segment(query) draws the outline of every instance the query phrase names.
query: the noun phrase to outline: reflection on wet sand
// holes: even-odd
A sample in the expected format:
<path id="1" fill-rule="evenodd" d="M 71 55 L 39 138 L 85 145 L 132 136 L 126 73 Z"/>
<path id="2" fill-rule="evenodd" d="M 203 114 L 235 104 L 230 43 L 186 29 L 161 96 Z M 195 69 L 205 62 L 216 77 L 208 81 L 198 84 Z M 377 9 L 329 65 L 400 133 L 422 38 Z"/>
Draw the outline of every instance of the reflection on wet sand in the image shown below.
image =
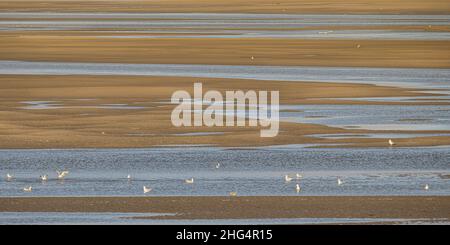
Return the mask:
<path id="1" fill-rule="evenodd" d="M 434 89 L 437 94 L 441 91 L 448 92 L 450 88 L 450 69 L 424 69 L 390 68 L 323 67 L 261 66 L 201 65 L 159 64 L 126 64 L 104 63 L 48 62 L 28 62 L 0 60 L 0 74 L 11 75 L 87 75 L 104 76 L 108 75 L 123 76 L 175 76 L 182 77 L 240 79 L 288 81 L 350 83 L 412 88 L 419 90 Z"/>
<path id="2" fill-rule="evenodd" d="M 75 31 L 74 35 L 86 35 L 96 37 L 125 38 L 161 38 L 165 37 L 176 38 L 303 38 L 326 39 L 375 39 L 420 40 L 450 40 L 450 35 L 446 26 L 450 19 L 449 15 L 336 15 L 252 14 L 233 14 L 169 13 L 165 14 L 155 13 L 139 14 L 123 13 L 0 13 L 0 31 L 31 31 L 35 33 L 39 31 L 53 31 L 55 36 L 55 31 Z"/>
<path id="3" fill-rule="evenodd" d="M 292 109 L 302 111 L 300 112 L 280 113 L 280 119 L 292 122 L 321 124 L 334 127 L 355 128 L 372 130 L 429 131 L 450 131 L 450 115 L 441 110 L 450 110 L 450 105 L 297 105 L 283 105 L 281 109 Z M 405 120 L 412 117 L 415 120 Z"/>
<path id="4" fill-rule="evenodd" d="M 83 213 L 77 212 L 73 213 L 61 212 L 57 213 L 53 212 L 0 212 L 0 224 L 21 225 L 25 224 L 30 225 L 54 224 L 77 225 L 119 224 L 154 225 L 266 225 L 271 224 L 275 225 L 286 224 L 290 225 L 297 224 L 391 224 L 430 224 L 439 225 L 450 224 L 449 219 L 402 219 L 380 218 L 292 218 L 258 219 L 158 219 L 159 216 L 168 216 L 177 214 L 140 213 L 111 213 L 107 212 L 103 213 Z"/>

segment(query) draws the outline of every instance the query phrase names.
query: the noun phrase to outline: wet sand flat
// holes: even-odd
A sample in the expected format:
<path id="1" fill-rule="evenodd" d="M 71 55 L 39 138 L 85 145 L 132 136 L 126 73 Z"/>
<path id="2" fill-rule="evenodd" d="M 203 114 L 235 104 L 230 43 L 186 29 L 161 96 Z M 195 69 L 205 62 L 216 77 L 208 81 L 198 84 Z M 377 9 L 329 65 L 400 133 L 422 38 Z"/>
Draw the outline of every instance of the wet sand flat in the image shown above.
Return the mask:
<path id="1" fill-rule="evenodd" d="M 191 38 L 164 38 L 152 39 L 130 38 L 122 39 L 107 37 L 65 36 L 51 35 L 27 35 L 27 31 L 11 34 L 0 34 L 0 60 L 80 62 L 171 64 L 252 65 L 285 66 L 384 67 L 435 68 L 450 68 L 450 41 L 378 40 L 318 40 L 241 38 L 237 39 L 219 38 L 215 39 Z"/>
<path id="2" fill-rule="evenodd" d="M 97 38 L 130 39 L 148 39 L 171 38 L 184 39 L 188 38 L 231 39 L 267 38 L 272 39 L 357 40 L 446 40 L 450 40 L 447 24 L 450 20 L 450 15 L 396 15 L 326 14 L 259 14 L 237 13 L 95 13 L 28 12 L 0 12 L 0 28 L 5 36 L 17 35 L 23 38 L 30 35 L 37 36 L 85 36 Z"/>
<path id="3" fill-rule="evenodd" d="M 203 1 L 191 0 L 182 1 L 176 0 L 160 0 L 156 1 L 150 0 L 139 1 L 138 4 L 132 4 L 136 1 L 128 0 L 103 1 L 71 0 L 73 1 L 56 0 L 16 0 L 14 1 L 4 1 L 0 2 L 0 9 L 7 11 L 18 11 L 25 12 L 34 11 L 51 12 L 55 11 L 68 12 L 98 12 L 98 8 L 105 12 L 156 12 L 165 13 L 182 12 L 205 13 L 239 12 L 248 13 L 316 13 L 320 12 L 325 13 L 356 13 L 367 14 L 371 13 L 416 14 L 446 14 L 450 13 L 450 6 L 447 0 L 435 0 L 431 1 L 413 0 L 399 0 L 395 1 L 385 0 L 340 0 L 336 1 L 332 0 L 286 0 L 282 1 L 264 0 L 251 0 L 243 2 L 238 0 L 230 0 L 226 1 L 222 0 L 217 1 L 201 0 Z"/>
<path id="4" fill-rule="evenodd" d="M 386 146 L 385 139 L 369 138 L 325 139 L 316 137 L 308 137 L 308 135 L 341 133 L 356 134 L 374 132 L 365 130 L 336 128 L 313 124 L 281 122 L 281 132 L 276 138 L 260 138 L 260 127 L 173 127 L 170 120 L 170 115 L 174 105 L 166 104 L 174 90 L 184 89 L 192 93 L 194 82 L 203 81 L 204 89 L 229 90 L 279 90 L 282 95 L 280 104 L 330 103 L 353 104 L 402 104 L 394 102 L 382 102 L 331 100 L 326 98 L 345 98 L 357 96 L 365 97 L 390 96 L 416 96 L 422 94 L 408 89 L 358 84 L 320 83 L 267 81 L 263 82 L 255 80 L 166 77 L 100 76 L 46 76 L 6 75 L 0 77 L 1 100 L 0 105 L 0 148 L 81 148 L 150 147 L 159 145 L 190 144 L 203 144 L 221 146 L 253 146 L 312 143 L 337 143 L 364 146 Z M 450 136 L 431 136 L 427 137 L 398 139 L 403 146 L 450 145 Z M 25 108 L 36 101 L 48 101 L 50 105 L 55 104 L 56 108 L 35 110 Z M 225 132 L 219 135 L 208 135 L 198 136 L 188 134 L 182 137 L 170 135 L 197 132 L 218 132 Z M 417 102 L 417 104 L 440 104 L 443 102 Z M 445 131 L 427 131 L 427 133 L 445 133 Z M 122 105 L 122 109 L 114 109 L 114 105 Z"/>
<path id="5" fill-rule="evenodd" d="M 215 197 L 30 197 L 26 198 L 14 197 L 0 198 L 0 212 L 109 212 L 132 213 L 167 213 L 176 215 L 159 216 L 155 217 L 151 216 L 146 217 L 152 219 L 240 219 L 263 218 L 393 218 L 416 219 L 450 219 L 450 197 L 446 196 L 379 196 L 375 197 L 365 196 L 299 196 L 295 197 L 257 196 L 220 197 Z"/>

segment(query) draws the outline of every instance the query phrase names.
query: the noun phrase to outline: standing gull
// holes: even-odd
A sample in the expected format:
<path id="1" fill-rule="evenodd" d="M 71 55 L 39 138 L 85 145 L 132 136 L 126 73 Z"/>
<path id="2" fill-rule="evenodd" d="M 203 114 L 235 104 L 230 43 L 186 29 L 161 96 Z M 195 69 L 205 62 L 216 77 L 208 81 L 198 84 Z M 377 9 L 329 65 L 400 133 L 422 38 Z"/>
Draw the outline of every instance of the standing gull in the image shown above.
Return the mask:
<path id="1" fill-rule="evenodd" d="M 300 184 L 296 184 L 296 191 L 298 194 L 301 190 L 300 186 L 298 185 Z"/>
<path id="2" fill-rule="evenodd" d="M 220 163 L 217 163 L 215 167 L 217 169 L 221 168 L 220 167 Z"/>
<path id="3" fill-rule="evenodd" d="M 424 190 L 429 190 L 429 185 L 427 183 L 424 187 Z"/>
<path id="4" fill-rule="evenodd" d="M 40 178 L 42 181 L 47 181 L 48 180 L 48 176 L 46 175 L 41 175 Z"/>
<path id="5" fill-rule="evenodd" d="M 23 188 L 23 191 L 26 192 L 31 192 L 32 191 L 32 187 L 30 186 L 28 187 Z"/>
<path id="6" fill-rule="evenodd" d="M 12 175 L 8 173 L 6 175 L 6 179 L 7 181 L 11 181 L 13 179 L 13 175 Z"/>
<path id="7" fill-rule="evenodd" d="M 390 146 L 394 146 L 396 144 L 390 139 L 389 138 L 388 142 Z"/>
<path id="8" fill-rule="evenodd" d="M 343 182 L 339 177 L 337 180 L 337 185 L 339 185 L 339 186 L 343 184 Z"/>
<path id="9" fill-rule="evenodd" d="M 297 173 L 296 174 L 296 179 L 301 179 L 303 176 L 301 174 Z"/>

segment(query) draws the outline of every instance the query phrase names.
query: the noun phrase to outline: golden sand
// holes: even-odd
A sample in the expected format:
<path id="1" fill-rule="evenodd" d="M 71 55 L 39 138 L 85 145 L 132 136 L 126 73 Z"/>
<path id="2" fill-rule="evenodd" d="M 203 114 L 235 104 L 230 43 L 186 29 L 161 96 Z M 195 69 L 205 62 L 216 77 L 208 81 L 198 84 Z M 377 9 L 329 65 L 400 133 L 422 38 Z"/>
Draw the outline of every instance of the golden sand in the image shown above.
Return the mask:
<path id="1" fill-rule="evenodd" d="M 343 139 L 322 139 L 310 137 L 310 134 L 346 133 L 359 134 L 369 132 L 365 130 L 342 129 L 310 124 L 282 123 L 279 136 L 272 138 L 259 138 L 260 128 L 247 127 L 193 128 L 176 128 L 171 125 L 170 116 L 173 106 L 160 103 L 169 99 L 172 92 L 181 88 L 192 92 L 192 83 L 202 81 L 205 89 L 230 90 L 280 90 L 282 104 L 403 104 L 392 102 L 375 102 L 332 100 L 328 98 L 414 96 L 421 94 L 403 89 L 369 85 L 326 83 L 314 83 L 220 79 L 205 79 L 177 77 L 83 76 L 14 76 L 0 75 L 0 148 L 150 147 L 159 145 L 202 144 L 222 146 L 256 146 L 311 143 L 324 144 L 342 143 L 349 147 L 387 146 L 384 139 L 361 138 Z M 380 40 L 312 40 L 255 38 L 240 39 L 164 38 L 152 39 L 111 37 L 116 29 L 104 33 L 102 38 L 94 36 L 101 32 L 59 31 L 1 31 L 0 36 L 0 60 L 136 63 L 177 64 L 262 65 L 299 66 L 450 68 L 450 41 Z M 237 1 L 181 0 L 81 0 L 9 0 L 0 2 L 1 12 L 78 12 L 229 13 L 375 14 L 450 14 L 449 0 L 424 1 L 420 0 L 318 0 L 285 0 L 281 1 L 259 0 Z M 397 139 L 398 146 L 430 146 L 450 144 L 450 136 Z M 65 108 L 46 110 L 24 110 L 22 101 L 52 100 L 63 104 Z M 365 28 L 374 29 L 448 31 L 448 26 L 389 26 L 363 27 L 352 26 L 344 28 L 353 29 Z M 94 108 L 99 105 L 119 103 L 146 107 L 138 110 L 118 110 Z M 225 134 L 198 136 L 180 136 L 175 134 L 191 132 L 221 132 Z M 413 104 L 449 104 L 444 102 L 431 102 L 417 101 Z M 429 133 L 449 133 L 430 130 Z"/>
<path id="2" fill-rule="evenodd" d="M 280 104 L 332 103 L 351 104 L 399 104 L 391 102 L 360 102 L 340 100 L 332 101 L 327 98 L 398 96 L 413 96 L 421 94 L 404 89 L 370 85 L 353 84 L 292 82 L 244 80 L 230 79 L 215 79 L 176 77 L 87 76 L 48 76 L 6 75 L 0 77 L 0 148 L 80 148 L 103 147 L 107 148 L 124 147 L 149 147 L 161 145 L 202 144 L 221 146 L 256 146 L 311 143 L 326 144 L 343 143 L 350 147 L 388 146 L 384 139 L 366 138 L 340 139 L 322 139 L 307 136 L 313 134 L 348 133 L 357 134 L 370 132 L 366 130 L 356 130 L 334 128 L 320 125 L 289 123 L 281 123 L 279 136 L 272 138 L 260 138 L 260 127 L 175 127 L 171 124 L 170 115 L 174 105 L 166 104 L 175 90 L 183 89 L 193 93 L 193 82 L 203 82 L 204 91 L 212 89 L 221 91 L 230 90 L 280 90 Z M 450 145 L 450 137 L 426 137 L 396 140 L 399 146 Z M 53 101 L 66 107 L 58 109 L 36 110 L 24 110 L 24 101 Z M 122 104 L 145 107 L 138 110 L 120 110 L 93 108 L 105 104 Z M 225 134 L 197 136 L 180 136 L 175 134 L 192 132 L 223 132 Z M 443 102 L 418 102 L 415 104 L 439 104 Z M 428 133 L 444 133 L 437 131 L 429 131 Z"/>
<path id="3" fill-rule="evenodd" d="M 238 39 L 166 38 L 151 39 L 133 38 L 118 38 L 79 36 L 75 34 L 60 36 L 56 34 L 37 35 L 33 34 L 29 35 L 25 32 L 16 32 L 9 34 L 0 34 L 0 59 L 7 60 L 82 62 L 131 63 L 174 64 L 251 65 L 292 66 L 323 66 L 346 67 L 399 67 L 422 68 L 450 68 L 450 41 L 416 41 L 394 40 L 310 40 L 288 39 L 250 39 L 242 38 Z"/>

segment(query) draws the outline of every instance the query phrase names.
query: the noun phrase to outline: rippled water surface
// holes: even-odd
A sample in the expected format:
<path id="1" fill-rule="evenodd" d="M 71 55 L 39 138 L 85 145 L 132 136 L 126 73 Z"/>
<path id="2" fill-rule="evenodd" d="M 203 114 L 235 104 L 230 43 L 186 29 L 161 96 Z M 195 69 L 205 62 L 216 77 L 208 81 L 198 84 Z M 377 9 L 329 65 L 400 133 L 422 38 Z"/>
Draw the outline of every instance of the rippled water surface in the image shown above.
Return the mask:
<path id="1" fill-rule="evenodd" d="M 287 105 L 280 107 L 280 109 L 295 110 L 299 111 L 280 112 L 280 116 L 281 120 L 295 122 L 321 124 L 335 127 L 367 129 L 372 130 L 396 130 L 411 131 L 450 130 L 450 105 L 382 105 Z"/>
<path id="2" fill-rule="evenodd" d="M 362 223 L 385 222 L 392 222 L 406 224 L 418 224 L 422 223 L 443 224 L 448 224 L 450 221 L 440 219 L 432 220 L 410 219 L 388 219 L 366 218 L 287 218 L 265 219 L 216 219 L 180 220 L 172 219 L 168 220 L 158 219 L 140 219 L 135 217 L 148 217 L 168 214 L 144 213 L 59 213 L 37 212 L 0 212 L 0 224 L 11 224 L 15 225 L 26 224 L 44 224 L 48 225 L 61 224 L 88 224 L 92 225 L 113 224 L 121 225 L 126 224 L 141 224 L 164 225 L 206 225 L 210 224 L 221 225 L 244 225 L 267 224 L 323 224 Z"/>
<path id="3" fill-rule="evenodd" d="M 231 191 L 236 191 L 242 195 L 450 195 L 450 147 L 422 148 L 339 149 L 318 149 L 295 146 L 240 149 L 227 149 L 207 147 L 191 147 L 136 149 L 58 150 L 0 150 L 0 172 L 3 177 L 10 172 L 15 178 L 8 182 L 4 177 L 0 183 L 0 196 L 88 196 L 93 195 L 116 196 L 143 196 L 142 185 L 150 186 L 154 189 L 149 195 L 165 196 L 172 195 L 227 195 Z M 71 172 L 64 181 L 56 180 L 55 169 L 66 169 Z M 294 177 L 297 172 L 303 175 L 302 179 L 285 182 L 284 175 L 288 174 Z M 50 179 L 44 182 L 39 180 L 39 175 L 48 174 Z M 298 194 L 294 191 L 296 182 L 301 185 L 302 191 Z M 33 192 L 22 192 L 25 186 L 33 186 Z M 195 178 L 194 184 L 186 184 L 184 179 Z M 341 178 L 344 183 L 338 187 L 336 178 Z M 430 190 L 423 190 L 426 183 L 430 186 Z M 128 173 L 132 176 L 132 181 L 127 180 Z M 218 162 L 220 167 L 216 168 Z"/>
<path id="4" fill-rule="evenodd" d="M 344 67 L 314 67 L 266 66 L 200 65 L 165 64 L 124 64 L 102 63 L 50 62 L 32 62 L 10 61 L 0 60 L 0 74 L 55 75 L 124 75 L 147 76 L 177 76 L 218 78 L 253 79 L 260 80 L 295 81 L 326 82 L 359 83 L 393 86 L 407 87 L 421 89 L 438 89 L 447 92 L 450 90 L 450 69 L 420 69 L 398 68 L 366 68 Z"/>
<path id="5" fill-rule="evenodd" d="M 335 39 L 395 39 L 418 40 L 450 40 L 449 32 L 436 30 L 430 32 L 430 27 L 448 25 L 450 16 L 446 15 L 343 15 L 334 14 L 330 15 L 292 14 L 261 14 L 195 13 L 35 13 L 0 13 L 0 27 L 0 31 L 81 31 L 88 32 L 97 37 L 134 38 L 159 38 L 170 32 L 172 38 L 185 38 L 189 37 L 202 38 L 296 38 Z M 379 26 L 415 26 L 422 27 L 415 30 L 396 30 L 385 27 L 379 30 L 372 30 L 371 28 Z M 332 30 L 337 28 L 356 27 L 366 27 L 361 30 Z M 115 29 L 115 35 L 107 34 L 110 29 Z M 310 28 L 303 31 L 302 28 Z M 428 26 L 427 30 L 424 26 Z"/>

